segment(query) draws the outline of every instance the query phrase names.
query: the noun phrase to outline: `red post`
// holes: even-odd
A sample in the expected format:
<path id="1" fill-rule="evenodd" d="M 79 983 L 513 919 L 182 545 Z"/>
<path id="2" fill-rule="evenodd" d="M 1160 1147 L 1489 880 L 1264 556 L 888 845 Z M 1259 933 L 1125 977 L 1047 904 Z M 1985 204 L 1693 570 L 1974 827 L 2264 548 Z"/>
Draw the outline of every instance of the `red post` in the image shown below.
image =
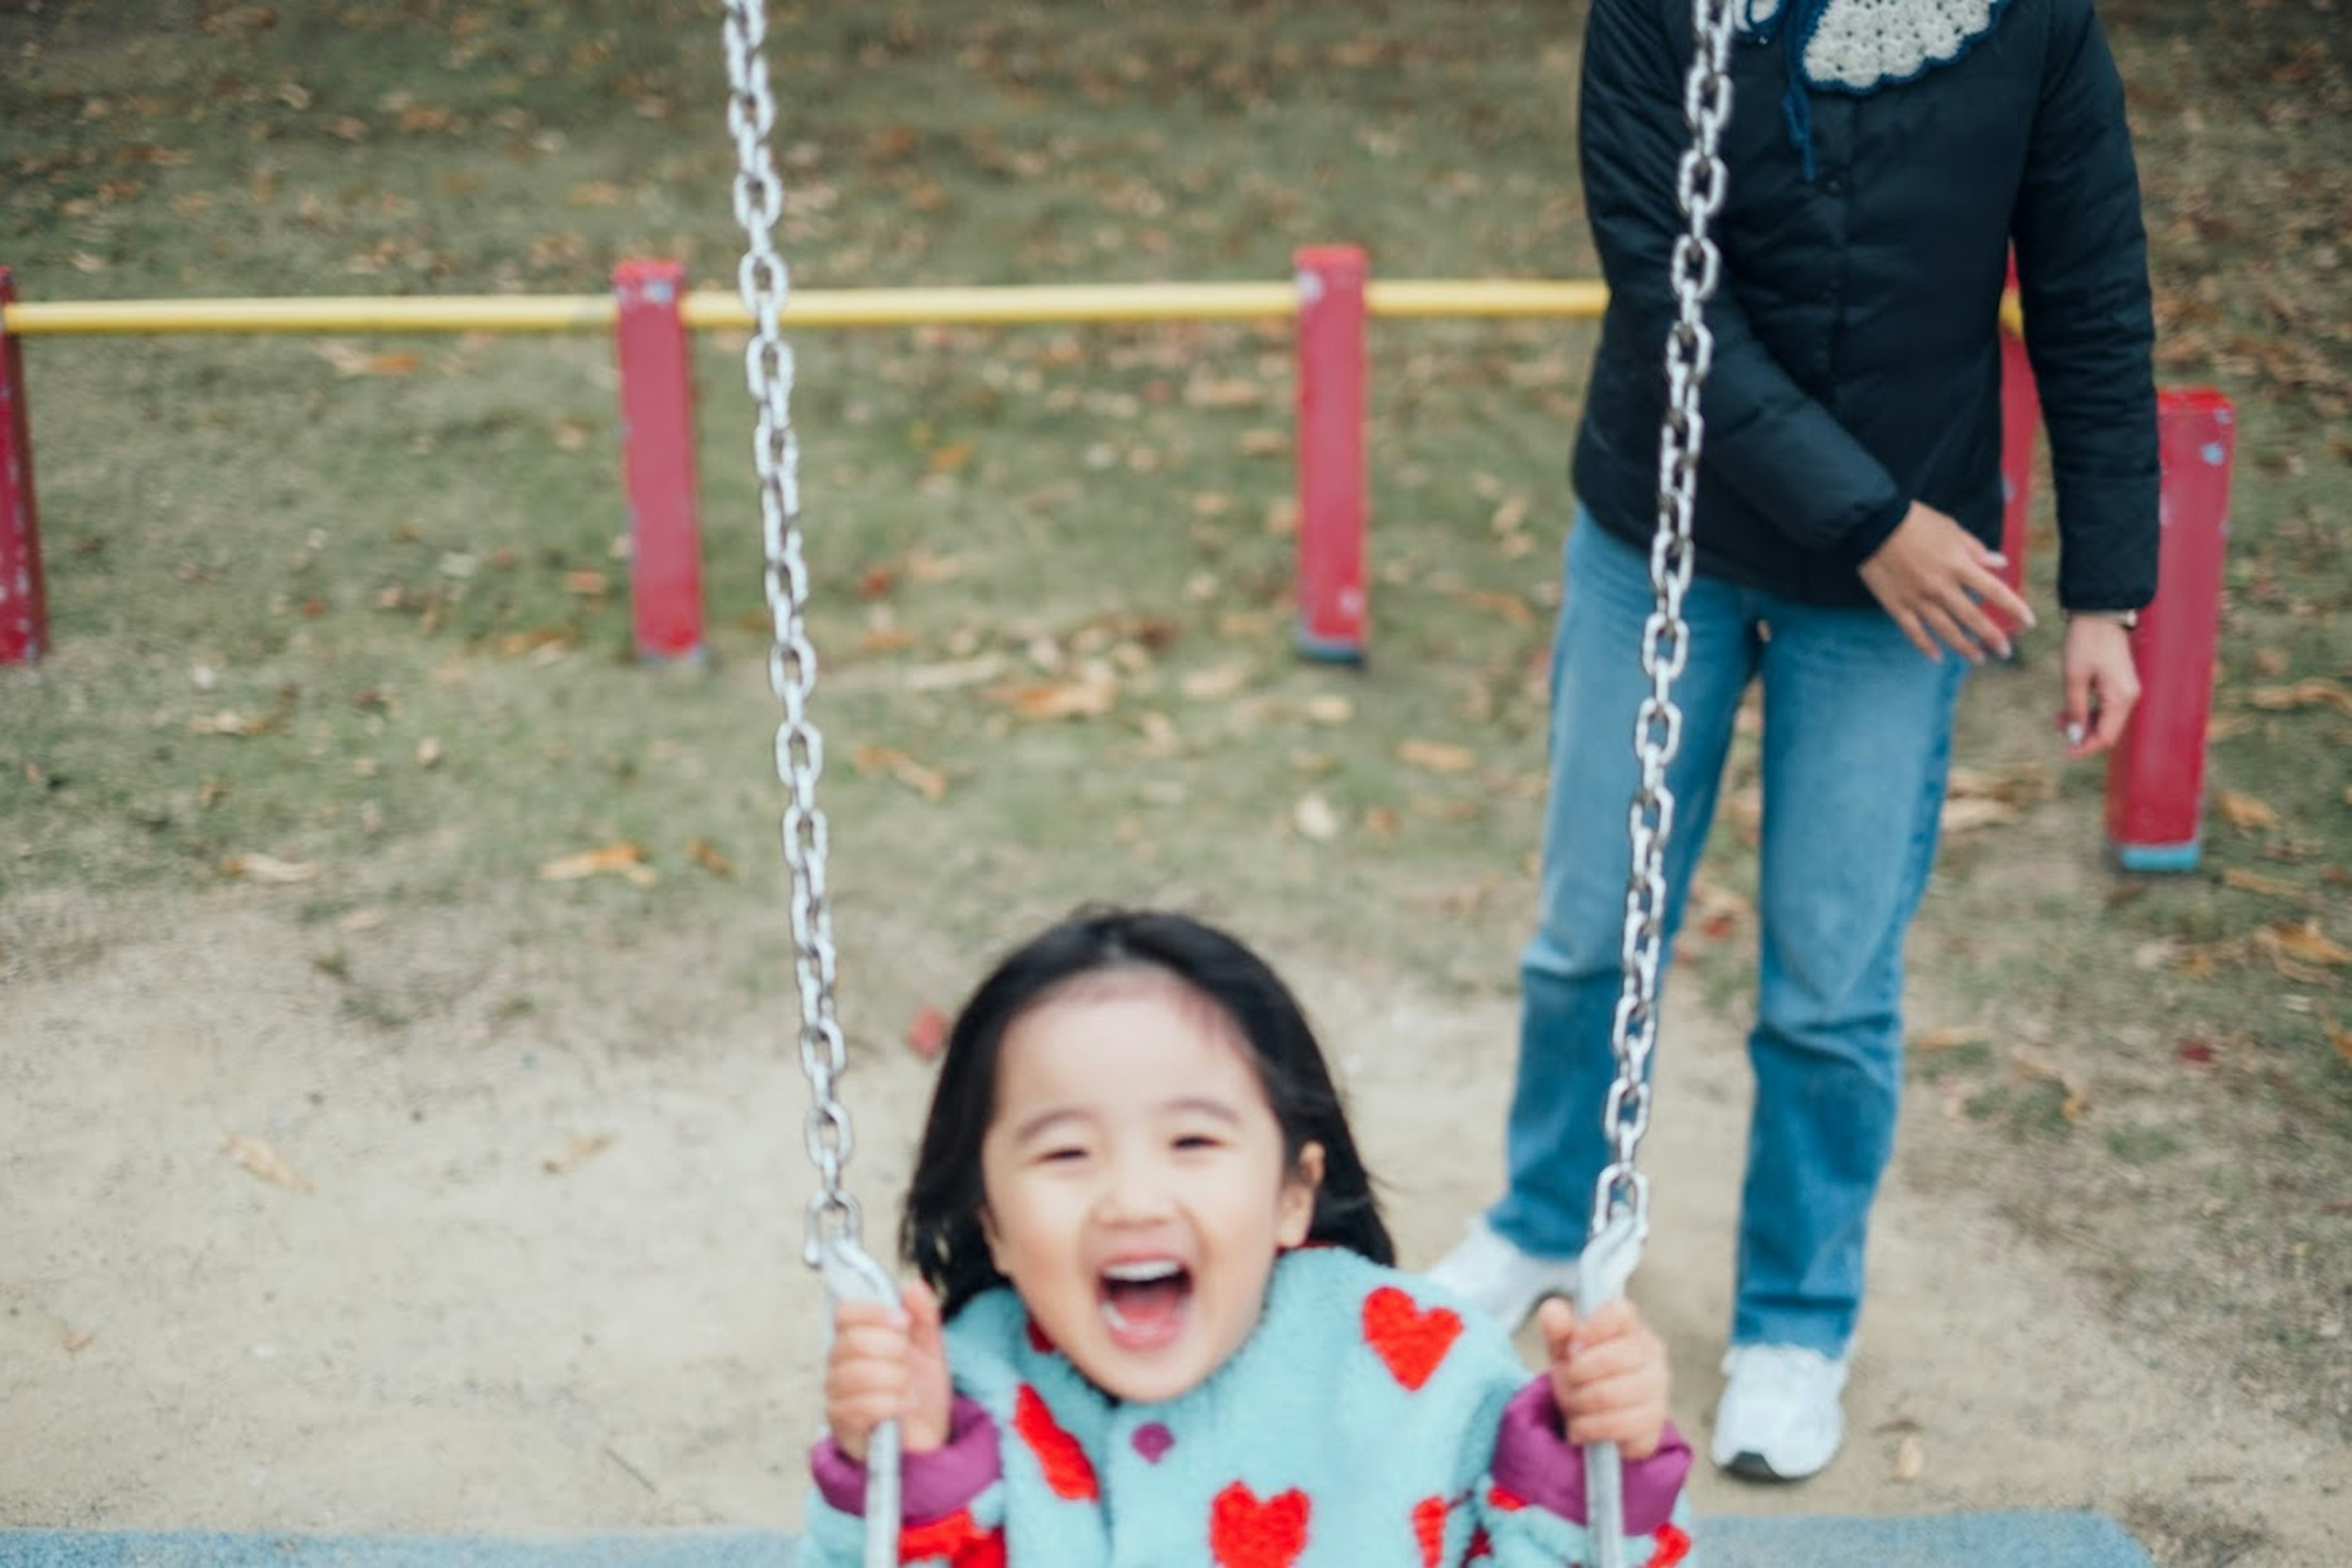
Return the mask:
<path id="1" fill-rule="evenodd" d="M 680 312 L 685 289 L 684 267 L 674 261 L 641 260 L 622 262 L 613 274 L 617 309 L 614 340 L 619 372 L 624 474 L 628 507 L 635 651 L 642 661 L 699 658 L 703 651 L 703 616 L 689 348 Z"/>
<path id="2" fill-rule="evenodd" d="M 2000 574 L 2007 585 L 2022 595 L 2024 567 L 2030 546 L 2028 532 L 2036 433 L 2040 419 L 2038 391 L 2022 339 L 2004 330 L 2001 333 L 2001 408 L 2002 443 L 2000 470 L 2004 509 L 2001 552 L 2006 563 Z M 1997 616 L 2011 635 L 2020 629 L 2005 616 Z"/>
<path id="3" fill-rule="evenodd" d="M 1294 260 L 1300 301 L 1297 334 L 1297 611 L 1295 641 L 1305 657 L 1336 662 L 1360 662 L 1365 655 L 1366 414 L 1366 256 L 1359 247 L 1317 247 L 1299 249 Z"/>
<path id="4" fill-rule="evenodd" d="M 2192 870 L 2200 860 L 2206 742 L 2218 636 L 2235 430 L 2234 409 L 2219 391 L 2195 389 L 2162 393 L 2158 401 L 2161 471 L 2159 590 L 2132 637 L 2142 686 L 2140 700 L 2109 763 L 2106 792 L 2106 834 L 2117 862 L 2126 871 Z"/>
<path id="5" fill-rule="evenodd" d="M 19 342 L 0 326 L 0 665 L 36 662 L 47 648 L 47 628 L 26 395 Z M 0 266 L 0 306 L 16 302 L 16 296 L 10 270 Z"/>

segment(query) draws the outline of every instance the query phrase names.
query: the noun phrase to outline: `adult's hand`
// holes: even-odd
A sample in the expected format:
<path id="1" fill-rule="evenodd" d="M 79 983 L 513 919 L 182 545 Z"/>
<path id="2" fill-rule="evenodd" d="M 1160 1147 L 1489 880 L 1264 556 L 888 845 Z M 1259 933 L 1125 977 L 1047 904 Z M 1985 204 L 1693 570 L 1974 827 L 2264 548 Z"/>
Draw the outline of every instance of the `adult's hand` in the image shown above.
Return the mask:
<path id="1" fill-rule="evenodd" d="M 1989 652 L 2008 657 L 2010 641 L 1990 611 L 2002 611 L 2024 626 L 2035 624 L 2030 607 L 1997 574 L 2007 563 L 1947 514 L 1916 500 L 1897 528 L 1859 570 L 1864 582 L 1913 643 L 1930 659 L 1939 659 L 1945 647 L 1979 665 Z"/>
<path id="2" fill-rule="evenodd" d="M 2141 692 L 2131 649 L 2129 633 L 2121 618 L 2084 612 L 2068 617 L 2062 654 L 2063 705 L 2057 722 L 2067 742 L 2066 756 L 2074 760 L 2105 752 L 2116 743 Z"/>

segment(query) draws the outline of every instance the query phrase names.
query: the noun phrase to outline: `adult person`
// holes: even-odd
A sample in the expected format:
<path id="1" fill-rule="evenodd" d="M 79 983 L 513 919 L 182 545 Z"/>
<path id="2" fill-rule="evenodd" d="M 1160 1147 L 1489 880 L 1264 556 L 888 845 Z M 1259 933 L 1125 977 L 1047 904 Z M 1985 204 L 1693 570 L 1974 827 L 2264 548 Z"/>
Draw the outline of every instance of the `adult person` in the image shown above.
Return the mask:
<path id="1" fill-rule="evenodd" d="M 1842 1394 L 1863 1294 L 1866 1223 L 1892 1148 L 1901 1077 L 1903 945 L 1934 858 L 1957 698 L 1967 668 L 2011 647 L 2000 616 L 2031 625 L 2030 610 L 2001 583 L 1998 306 L 2012 247 L 2050 441 L 2062 548 L 2057 596 L 2066 614 L 2059 728 L 2067 757 L 2091 757 L 2115 742 L 2138 694 L 2127 630 L 2155 589 L 2158 481 L 2146 245 L 2122 88 L 2090 0 L 1735 0 L 1734 109 L 1722 140 L 1729 196 L 1713 228 L 1723 254 L 1698 488 L 1681 750 L 1667 774 L 1677 805 L 1667 856 L 1670 932 L 1709 821 L 1741 694 L 1759 679 L 1763 701 L 1759 981 L 1749 1050 L 1756 1085 L 1738 1238 L 1736 1304 L 1710 1454 L 1737 1475 L 1790 1480 L 1820 1471 L 1843 1441 Z M 1578 123 L 1588 213 L 1610 292 L 1572 465 L 1578 501 L 1552 667 L 1551 772 L 1537 931 L 1524 953 L 1520 1055 L 1507 1130 L 1507 1190 L 1433 1276 L 1513 1326 L 1545 1295 L 1571 1292 L 1600 1168 L 1620 969 L 1643 626 L 1653 604 L 1646 559 L 1656 508 L 1663 345 L 1675 309 L 1669 272 L 1692 35 L 1689 0 L 1591 0 Z"/>

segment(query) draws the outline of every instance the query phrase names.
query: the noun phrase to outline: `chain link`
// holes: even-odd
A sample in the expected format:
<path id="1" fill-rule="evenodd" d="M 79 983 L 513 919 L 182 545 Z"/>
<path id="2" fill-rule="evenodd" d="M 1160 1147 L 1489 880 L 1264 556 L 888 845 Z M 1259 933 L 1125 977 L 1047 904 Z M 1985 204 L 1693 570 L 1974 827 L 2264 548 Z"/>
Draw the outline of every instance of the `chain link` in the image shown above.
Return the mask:
<path id="1" fill-rule="evenodd" d="M 1633 1215 L 1637 1232 L 1646 1227 L 1648 1186 L 1635 1162 L 1651 1114 L 1650 1061 L 1657 1036 L 1658 985 L 1667 905 L 1664 858 L 1675 811 L 1665 772 L 1681 747 L 1683 719 L 1671 689 L 1686 664 L 1690 634 L 1682 608 L 1694 567 L 1693 511 L 1705 426 L 1699 403 L 1715 346 L 1703 310 L 1720 280 L 1721 258 L 1709 226 L 1725 202 L 1728 175 L 1718 148 L 1733 100 L 1727 64 L 1734 33 L 1735 0 L 1692 0 L 1695 50 L 1685 86 L 1684 110 L 1693 138 L 1677 168 L 1676 202 L 1685 226 L 1673 243 L 1669 278 L 1678 310 L 1665 346 L 1667 401 L 1660 438 L 1658 510 L 1649 566 L 1655 604 L 1644 627 L 1640 656 L 1651 688 L 1638 712 L 1633 740 L 1642 775 L 1629 811 L 1631 861 L 1622 951 L 1622 986 L 1611 1033 L 1616 1074 L 1603 1113 L 1612 1158 L 1596 1184 L 1592 1228 L 1598 1235 L 1615 1215 Z"/>
<path id="2" fill-rule="evenodd" d="M 739 272 L 739 289 L 756 326 L 745 354 L 746 380 L 758 414 L 752 444 L 764 550 L 764 591 L 774 634 L 768 663 L 770 685 L 782 710 L 774 742 L 775 771 L 788 795 L 779 834 L 792 884 L 791 921 L 800 1010 L 799 1055 L 813 1094 L 804 1129 L 806 1147 L 821 1184 L 808 1208 L 805 1255 L 811 1267 L 819 1267 L 830 1239 L 858 1240 L 859 1211 L 843 1175 L 854 1146 L 851 1121 L 837 1089 L 847 1055 L 835 1011 L 836 961 L 826 889 L 828 824 L 815 795 L 824 760 L 822 736 L 808 714 L 819 663 L 805 626 L 809 583 L 800 523 L 798 440 L 790 416 L 795 363 L 780 324 L 791 287 L 789 269 L 774 247 L 773 230 L 783 208 L 783 190 L 767 142 L 777 114 L 763 49 L 768 26 L 763 0 L 726 0 L 724 35 L 730 88 L 727 121 L 739 153 L 732 204 L 748 242 Z"/>

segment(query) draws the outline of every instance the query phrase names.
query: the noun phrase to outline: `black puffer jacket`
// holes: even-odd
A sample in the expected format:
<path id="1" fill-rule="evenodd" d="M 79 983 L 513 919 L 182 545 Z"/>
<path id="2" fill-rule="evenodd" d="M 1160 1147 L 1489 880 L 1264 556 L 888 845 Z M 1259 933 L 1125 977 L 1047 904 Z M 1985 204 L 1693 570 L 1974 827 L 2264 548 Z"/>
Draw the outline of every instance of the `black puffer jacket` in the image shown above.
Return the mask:
<path id="1" fill-rule="evenodd" d="M 1716 225 L 1726 268 L 1709 318 L 1716 338 L 1696 523 L 1700 571 L 1810 603 L 1870 604 L 1856 568 L 1893 531 L 1915 498 L 1947 512 L 1996 547 L 2000 529 L 1998 306 L 2011 241 L 2052 450 L 2061 532 L 2060 601 L 2067 609 L 2137 609 L 2155 591 L 2158 479 L 2146 241 L 2120 83 L 2089 0 L 2007 0 L 1993 28 L 1953 62 L 1866 94 L 1817 89 L 1809 94 L 1811 177 L 1785 108 L 1789 55 L 1779 41 L 1734 45 L 1734 110 L 1724 138 L 1729 198 Z M 1579 497 L 1612 531 L 1645 542 L 1654 517 L 1664 339 L 1674 310 L 1668 275 L 1690 36 L 1690 0 L 1591 0 L 1583 64 L 1579 136 L 1589 215 L 1611 292 L 1573 463 Z"/>

